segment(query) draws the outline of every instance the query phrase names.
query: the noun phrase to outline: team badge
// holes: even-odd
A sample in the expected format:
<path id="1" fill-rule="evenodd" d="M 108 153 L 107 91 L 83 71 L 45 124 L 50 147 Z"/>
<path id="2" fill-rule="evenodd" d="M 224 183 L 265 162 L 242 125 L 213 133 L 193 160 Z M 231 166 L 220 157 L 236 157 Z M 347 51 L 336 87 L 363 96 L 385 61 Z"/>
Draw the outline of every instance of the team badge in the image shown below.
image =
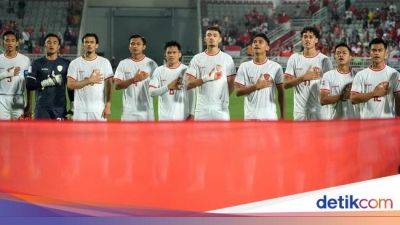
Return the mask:
<path id="1" fill-rule="evenodd" d="M 58 72 L 61 72 L 63 70 L 63 66 L 62 65 L 58 65 L 57 68 Z"/>

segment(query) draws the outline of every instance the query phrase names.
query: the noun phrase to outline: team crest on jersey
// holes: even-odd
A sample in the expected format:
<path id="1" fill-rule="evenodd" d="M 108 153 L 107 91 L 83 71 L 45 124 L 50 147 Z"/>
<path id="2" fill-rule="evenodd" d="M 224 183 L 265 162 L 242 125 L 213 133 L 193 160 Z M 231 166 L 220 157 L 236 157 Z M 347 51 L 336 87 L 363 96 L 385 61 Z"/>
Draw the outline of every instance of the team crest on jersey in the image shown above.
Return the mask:
<path id="1" fill-rule="evenodd" d="M 58 65 L 57 68 L 58 72 L 61 72 L 63 70 L 63 66 L 62 65 Z"/>

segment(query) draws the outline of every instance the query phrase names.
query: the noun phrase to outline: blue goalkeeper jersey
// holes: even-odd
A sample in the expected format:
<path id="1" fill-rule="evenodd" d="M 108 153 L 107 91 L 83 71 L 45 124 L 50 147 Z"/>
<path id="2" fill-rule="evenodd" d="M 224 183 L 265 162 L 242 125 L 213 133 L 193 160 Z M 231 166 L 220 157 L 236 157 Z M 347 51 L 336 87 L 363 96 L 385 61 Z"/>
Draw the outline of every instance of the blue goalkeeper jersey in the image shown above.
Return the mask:
<path id="1" fill-rule="evenodd" d="M 32 70 L 26 80 L 27 82 L 27 90 L 36 90 L 36 108 L 43 108 L 48 109 L 55 108 L 66 108 L 66 92 L 67 74 L 68 68 L 70 61 L 59 56 L 56 60 L 48 60 L 45 56 L 34 61 L 32 65 Z M 43 88 L 41 85 L 42 81 L 48 78 L 56 76 L 57 75 L 61 75 L 62 79 L 62 84 L 53 86 Z"/>

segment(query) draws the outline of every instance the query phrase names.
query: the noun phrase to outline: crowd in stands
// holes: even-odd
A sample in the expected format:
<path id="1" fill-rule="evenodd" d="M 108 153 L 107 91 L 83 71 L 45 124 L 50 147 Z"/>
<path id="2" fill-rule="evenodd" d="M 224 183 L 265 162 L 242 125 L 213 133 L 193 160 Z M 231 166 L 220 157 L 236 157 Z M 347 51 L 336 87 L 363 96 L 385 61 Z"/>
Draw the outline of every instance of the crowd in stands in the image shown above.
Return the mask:
<path id="1" fill-rule="evenodd" d="M 45 25 L 42 23 L 39 29 L 35 29 L 33 25 L 24 25 L 20 24 L 15 20 L 1 20 L 0 16 L 0 36 L 6 31 L 11 30 L 19 35 L 19 50 L 24 53 L 33 54 L 42 54 L 44 43 L 44 39 L 48 32 Z M 56 35 L 60 36 L 61 44 L 60 54 L 67 54 L 71 53 L 71 47 L 75 47 L 76 49 L 83 4 L 83 0 L 70 0 L 69 3 L 68 12 L 66 20 L 67 24 L 65 30 L 56 32 Z M 18 1 L 17 5 L 14 1 L 8 0 L 7 13 L 16 15 L 18 22 L 20 18 L 23 19 L 26 5 L 25 1 Z M 4 51 L 2 40 L 1 41 L 0 53 Z"/>

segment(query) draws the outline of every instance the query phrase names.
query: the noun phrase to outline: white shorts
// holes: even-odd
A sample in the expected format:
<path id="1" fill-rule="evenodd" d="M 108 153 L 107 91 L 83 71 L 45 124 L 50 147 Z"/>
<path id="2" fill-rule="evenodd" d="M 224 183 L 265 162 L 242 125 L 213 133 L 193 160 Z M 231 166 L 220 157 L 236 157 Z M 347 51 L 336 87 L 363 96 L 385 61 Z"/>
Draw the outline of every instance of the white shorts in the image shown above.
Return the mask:
<path id="1" fill-rule="evenodd" d="M 121 117 L 121 121 L 154 121 L 154 114 L 152 113 L 135 114 L 129 113 L 122 113 Z"/>
<path id="2" fill-rule="evenodd" d="M 0 95 L 0 120 L 4 120 L 17 119 L 21 117 L 23 115 L 25 106 L 24 95 Z"/>
<path id="3" fill-rule="evenodd" d="M 77 112 L 75 110 L 72 119 L 74 121 L 106 121 L 108 120 L 102 117 L 102 112 Z"/>
<path id="4" fill-rule="evenodd" d="M 228 109 L 224 110 L 220 109 L 202 109 L 200 110 L 195 110 L 194 120 L 201 121 L 207 121 L 211 120 L 222 121 L 229 121 L 230 119 L 229 111 Z"/>

